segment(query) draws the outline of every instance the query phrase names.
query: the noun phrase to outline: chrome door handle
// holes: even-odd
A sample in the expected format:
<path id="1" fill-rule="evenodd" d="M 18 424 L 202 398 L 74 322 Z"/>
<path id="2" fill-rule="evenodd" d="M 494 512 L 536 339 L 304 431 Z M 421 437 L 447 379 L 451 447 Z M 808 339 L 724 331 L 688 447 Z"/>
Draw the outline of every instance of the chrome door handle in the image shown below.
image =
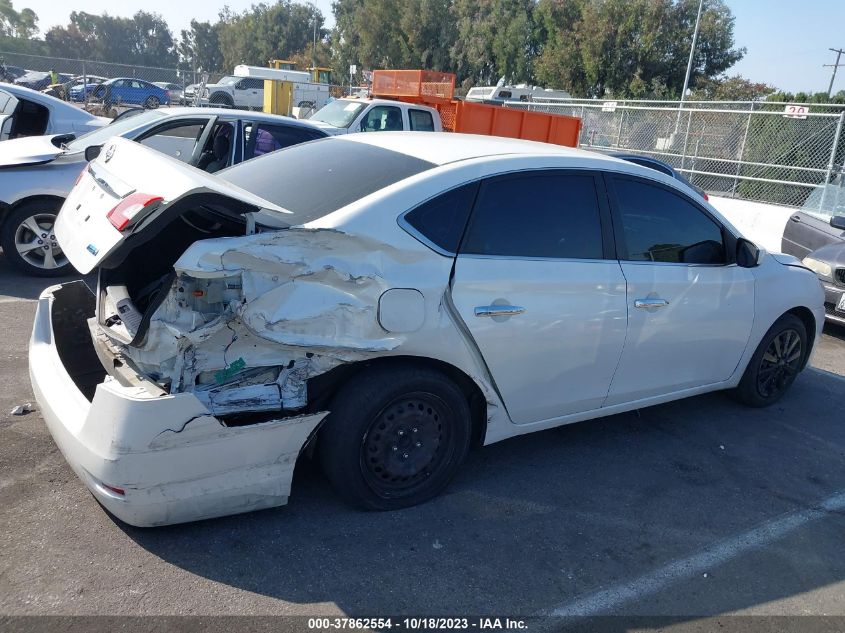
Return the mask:
<path id="1" fill-rule="evenodd" d="M 484 317 L 509 316 L 521 314 L 526 311 L 524 307 L 509 305 L 489 305 L 487 306 L 478 306 L 474 308 L 474 313 L 476 317 Z"/>
<path id="2" fill-rule="evenodd" d="M 657 308 L 664 307 L 669 305 L 669 301 L 662 299 L 649 298 L 645 299 L 639 299 L 635 300 L 634 304 L 635 308 Z"/>

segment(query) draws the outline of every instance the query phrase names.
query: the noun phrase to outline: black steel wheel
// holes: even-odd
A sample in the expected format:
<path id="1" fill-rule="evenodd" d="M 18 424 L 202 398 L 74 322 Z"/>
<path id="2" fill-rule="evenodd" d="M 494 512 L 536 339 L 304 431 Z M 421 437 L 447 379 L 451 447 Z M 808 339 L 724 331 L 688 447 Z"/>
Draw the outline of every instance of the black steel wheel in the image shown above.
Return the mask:
<path id="1" fill-rule="evenodd" d="M 325 472 L 335 490 L 350 504 L 366 509 L 391 510 L 419 504 L 439 494 L 453 477 L 468 452 L 470 433 L 470 412 L 466 397 L 456 384 L 443 374 L 429 368 L 397 367 L 388 369 L 383 366 L 360 374 L 339 390 L 330 407 L 331 412 L 320 433 L 317 449 Z"/>
<path id="2" fill-rule="evenodd" d="M 793 314 L 786 314 L 777 320 L 762 339 L 750 361 L 740 382 L 733 394 L 736 399 L 751 406 L 760 407 L 770 405 L 778 400 L 784 395 L 804 366 L 809 349 L 807 331 L 802 320 Z"/>
<path id="3" fill-rule="evenodd" d="M 416 485 L 432 476 L 445 464 L 443 448 L 449 446 L 451 425 L 445 423 L 448 418 L 448 407 L 441 399 L 432 393 L 416 392 L 397 398 L 381 411 L 372 422 L 363 439 L 360 452 L 361 469 L 365 479 L 372 489 L 385 498 L 413 494 Z"/>

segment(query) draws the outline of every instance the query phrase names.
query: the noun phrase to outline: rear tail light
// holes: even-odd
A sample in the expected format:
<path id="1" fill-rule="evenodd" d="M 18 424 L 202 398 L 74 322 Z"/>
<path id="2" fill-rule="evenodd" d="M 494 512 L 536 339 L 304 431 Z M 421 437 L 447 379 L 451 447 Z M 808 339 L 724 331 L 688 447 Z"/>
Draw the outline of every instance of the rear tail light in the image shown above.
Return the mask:
<path id="1" fill-rule="evenodd" d="M 161 196 L 155 196 L 148 194 L 136 192 L 127 196 L 118 203 L 112 210 L 108 212 L 107 217 L 113 226 L 119 231 L 123 231 L 138 213 L 147 207 L 163 200 Z"/>
<path id="2" fill-rule="evenodd" d="M 707 193 L 706 192 L 702 192 L 703 198 L 706 200 L 704 201 L 709 201 L 709 197 Z"/>

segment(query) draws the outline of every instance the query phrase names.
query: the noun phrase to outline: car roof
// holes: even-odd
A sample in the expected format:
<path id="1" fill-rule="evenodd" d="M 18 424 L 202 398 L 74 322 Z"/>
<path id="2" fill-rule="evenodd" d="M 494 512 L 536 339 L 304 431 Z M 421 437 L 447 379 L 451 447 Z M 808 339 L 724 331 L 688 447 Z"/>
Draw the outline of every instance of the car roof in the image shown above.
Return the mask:
<path id="1" fill-rule="evenodd" d="M 334 137 L 341 141 L 365 143 L 418 158 L 437 165 L 478 158 L 511 155 L 536 155 L 559 156 L 604 161 L 614 168 L 639 173 L 646 168 L 602 154 L 548 143 L 503 137 L 445 132 L 401 132 L 358 133 Z"/>
<path id="2" fill-rule="evenodd" d="M 22 98 L 54 108 L 62 108 L 65 114 L 70 113 L 75 113 L 81 118 L 97 119 L 98 117 L 80 108 L 78 108 L 62 100 L 42 92 L 25 87 L 18 84 L 13 84 L 0 82 L 0 89 L 9 93 L 18 98 Z"/>
<path id="3" fill-rule="evenodd" d="M 178 116 L 202 114 L 207 115 L 223 116 L 260 121 L 279 123 L 287 125 L 321 131 L 323 130 L 311 122 L 281 115 L 227 108 L 196 107 L 186 106 L 177 106 L 175 107 L 169 107 L 164 110 L 159 110 L 166 116 Z"/>

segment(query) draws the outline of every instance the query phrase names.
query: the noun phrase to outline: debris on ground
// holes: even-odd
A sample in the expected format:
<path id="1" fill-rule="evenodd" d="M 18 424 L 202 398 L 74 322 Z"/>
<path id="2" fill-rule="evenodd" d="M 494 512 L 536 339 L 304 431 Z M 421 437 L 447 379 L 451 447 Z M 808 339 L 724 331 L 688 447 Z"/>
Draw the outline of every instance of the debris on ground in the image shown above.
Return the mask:
<path id="1" fill-rule="evenodd" d="M 35 409 L 31 402 L 27 402 L 20 405 L 15 406 L 10 412 L 11 415 L 20 416 L 34 411 Z"/>

